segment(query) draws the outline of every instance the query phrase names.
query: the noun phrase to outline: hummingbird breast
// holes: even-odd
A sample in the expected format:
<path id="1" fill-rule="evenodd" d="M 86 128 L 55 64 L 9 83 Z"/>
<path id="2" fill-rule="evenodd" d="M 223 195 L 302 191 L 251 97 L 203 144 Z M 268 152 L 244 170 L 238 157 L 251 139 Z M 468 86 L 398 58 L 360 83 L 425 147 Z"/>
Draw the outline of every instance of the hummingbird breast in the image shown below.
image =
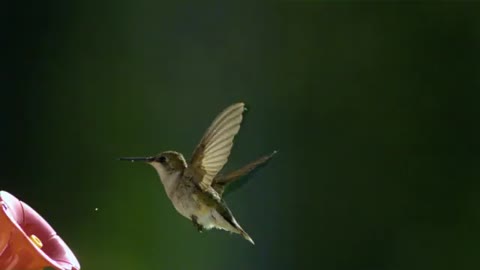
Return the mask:
<path id="1" fill-rule="evenodd" d="M 202 212 L 206 212 L 207 210 L 201 202 L 198 197 L 198 193 L 201 192 L 195 184 L 188 179 L 183 178 L 179 179 L 178 183 L 175 188 L 169 195 L 170 198 L 175 208 L 180 214 L 189 219 L 191 219 L 191 215 L 196 215 Z"/>
<path id="2" fill-rule="evenodd" d="M 229 231 L 236 232 L 239 230 L 231 225 L 217 210 L 218 203 L 194 184 L 190 179 L 183 178 L 179 182 L 176 188 L 171 194 L 171 200 L 176 210 L 183 216 L 191 220 L 193 215 L 197 218 L 197 222 L 206 229 L 217 228 Z"/>

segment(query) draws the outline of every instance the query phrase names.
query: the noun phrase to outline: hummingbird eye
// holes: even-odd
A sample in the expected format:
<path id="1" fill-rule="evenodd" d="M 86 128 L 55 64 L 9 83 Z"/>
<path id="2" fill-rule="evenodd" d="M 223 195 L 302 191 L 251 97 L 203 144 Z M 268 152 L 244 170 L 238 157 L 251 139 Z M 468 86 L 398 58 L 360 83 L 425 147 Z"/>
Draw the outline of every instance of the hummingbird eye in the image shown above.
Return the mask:
<path id="1" fill-rule="evenodd" d="M 166 157 L 164 156 L 160 156 L 158 159 L 159 162 L 163 164 L 164 163 L 166 162 Z"/>

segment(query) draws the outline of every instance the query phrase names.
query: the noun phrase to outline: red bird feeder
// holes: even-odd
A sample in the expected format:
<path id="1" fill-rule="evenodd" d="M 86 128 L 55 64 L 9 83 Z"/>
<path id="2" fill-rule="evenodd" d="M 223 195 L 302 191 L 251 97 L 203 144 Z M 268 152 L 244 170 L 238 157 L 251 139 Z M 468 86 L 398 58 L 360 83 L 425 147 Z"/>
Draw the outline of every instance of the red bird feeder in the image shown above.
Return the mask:
<path id="1" fill-rule="evenodd" d="M 18 200 L 17 198 L 5 191 L 0 191 L 0 270 L 40 270 L 49 267 L 58 270 L 79 270 L 80 266 L 75 256 L 65 242 L 60 238 L 49 224 L 33 209 L 28 205 Z"/>

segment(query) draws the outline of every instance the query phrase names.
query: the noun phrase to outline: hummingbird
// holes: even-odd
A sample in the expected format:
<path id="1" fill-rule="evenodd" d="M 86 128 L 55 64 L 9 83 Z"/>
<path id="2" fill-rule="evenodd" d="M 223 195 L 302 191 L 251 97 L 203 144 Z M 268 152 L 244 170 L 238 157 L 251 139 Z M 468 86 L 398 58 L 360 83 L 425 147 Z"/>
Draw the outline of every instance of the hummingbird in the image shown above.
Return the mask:
<path id="1" fill-rule="evenodd" d="M 238 234 L 254 245 L 253 240 L 246 231 L 242 228 L 233 215 L 223 198 L 224 191 L 227 186 L 238 179 L 249 174 L 257 168 L 265 164 L 275 155 L 277 151 L 259 158 L 238 169 L 226 174 L 219 173 L 227 162 L 233 146 L 233 141 L 240 128 L 246 108 L 244 103 L 240 102 L 229 106 L 220 113 L 213 121 L 194 150 L 189 163 L 180 152 L 172 151 L 165 151 L 155 156 L 141 157 L 123 157 L 119 159 L 134 162 L 145 162 L 151 165 L 156 171 L 167 195 L 177 212 L 191 221 L 197 230 L 201 232 L 215 228 Z"/>

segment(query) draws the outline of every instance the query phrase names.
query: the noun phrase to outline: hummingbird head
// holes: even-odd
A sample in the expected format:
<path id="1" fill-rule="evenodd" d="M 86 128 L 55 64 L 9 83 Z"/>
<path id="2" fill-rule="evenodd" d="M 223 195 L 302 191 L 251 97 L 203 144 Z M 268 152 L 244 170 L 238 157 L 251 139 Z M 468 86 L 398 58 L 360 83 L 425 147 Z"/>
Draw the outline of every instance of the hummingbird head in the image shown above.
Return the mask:
<path id="1" fill-rule="evenodd" d="M 185 159 L 182 154 L 174 151 L 165 151 L 155 156 L 150 158 L 147 162 L 155 168 L 159 173 L 162 172 L 170 174 L 183 171 L 187 167 L 187 163 Z"/>
<path id="2" fill-rule="evenodd" d="M 187 167 L 187 163 L 185 159 L 182 154 L 174 151 L 165 151 L 155 156 L 147 157 L 124 157 L 119 159 L 134 162 L 145 162 L 153 166 L 159 175 L 161 180 L 164 185 L 170 184 L 171 179 L 173 179 L 172 175 L 180 173 Z"/>

